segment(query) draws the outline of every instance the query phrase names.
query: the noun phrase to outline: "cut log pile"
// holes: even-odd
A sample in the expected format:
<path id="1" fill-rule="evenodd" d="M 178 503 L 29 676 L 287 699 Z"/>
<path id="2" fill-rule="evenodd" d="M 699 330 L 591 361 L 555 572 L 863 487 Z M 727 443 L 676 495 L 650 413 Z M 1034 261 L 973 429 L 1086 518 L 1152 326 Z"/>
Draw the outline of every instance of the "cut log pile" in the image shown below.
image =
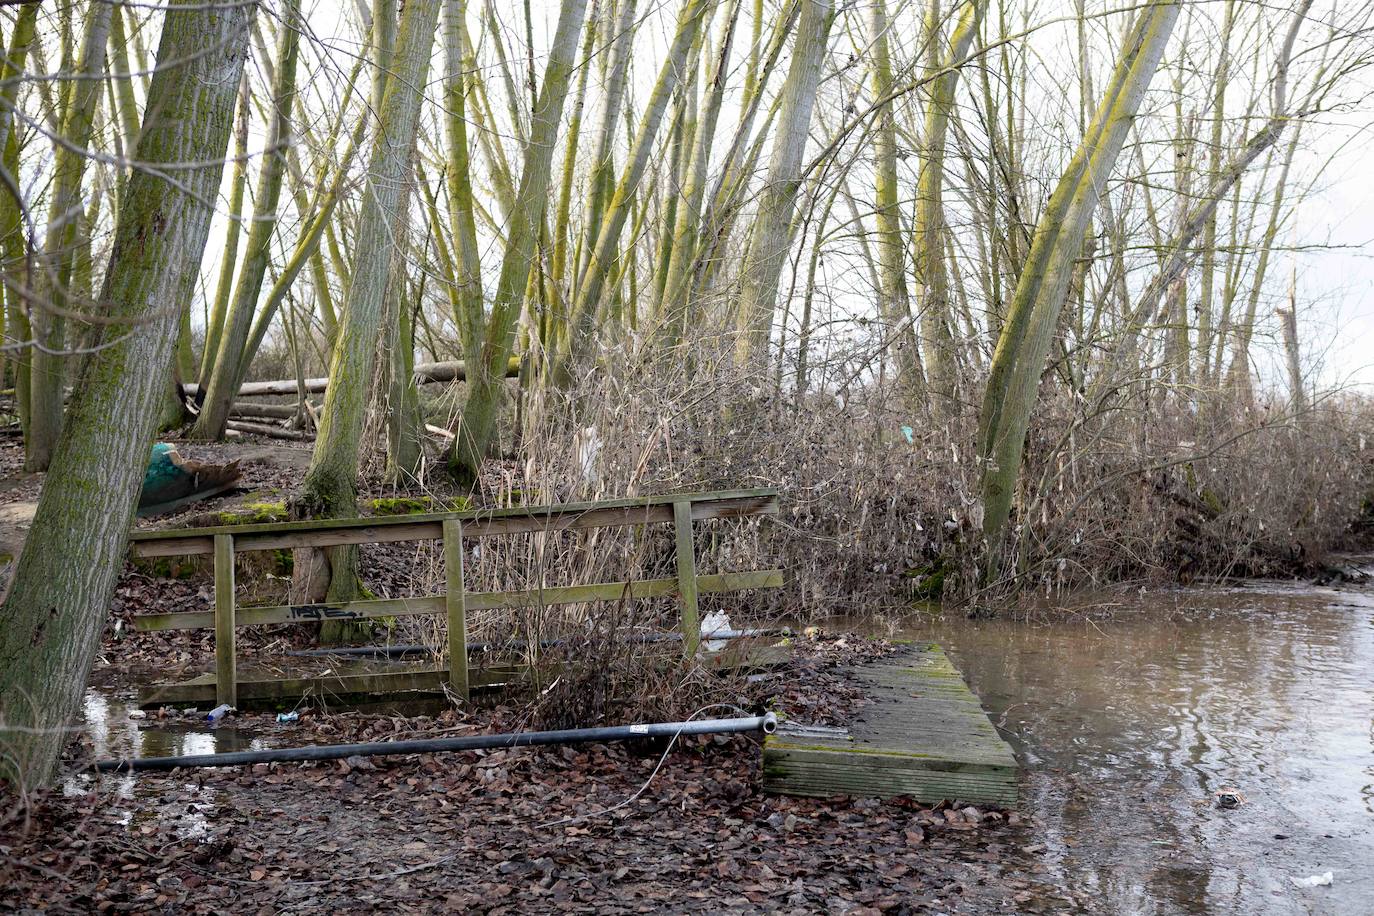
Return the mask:
<path id="1" fill-rule="evenodd" d="M 236 401 L 230 409 L 231 420 L 225 426 L 231 433 L 246 434 L 296 441 L 313 439 L 313 428 L 318 422 L 319 406 L 306 400 L 303 411 L 301 402 L 276 404 L 250 401 Z M 238 397 L 294 396 L 326 393 L 328 385 L 328 378 L 308 378 L 245 382 L 239 386 Z M 463 361 L 443 361 L 415 365 L 414 378 L 417 384 L 447 383 L 466 380 L 466 368 Z M 518 377 L 522 361 L 514 356 L 507 363 L 506 378 Z M 192 383 L 181 386 L 187 399 L 195 399 L 199 392 L 199 385 Z M 452 434 L 440 428 L 426 425 L 428 431 L 446 438 L 452 438 Z M 263 420 L 285 421 L 285 425 L 257 423 Z"/>

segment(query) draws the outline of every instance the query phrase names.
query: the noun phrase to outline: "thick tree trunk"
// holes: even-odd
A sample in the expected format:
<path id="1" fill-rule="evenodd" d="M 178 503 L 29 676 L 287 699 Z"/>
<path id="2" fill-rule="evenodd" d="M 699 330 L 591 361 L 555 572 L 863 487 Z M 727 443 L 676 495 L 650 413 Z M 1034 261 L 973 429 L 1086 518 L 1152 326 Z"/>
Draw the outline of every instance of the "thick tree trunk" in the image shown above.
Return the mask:
<path id="1" fill-rule="evenodd" d="M 128 530 L 146 466 L 163 376 L 177 332 L 180 310 L 191 299 L 223 170 L 235 95 L 246 53 L 251 5 L 219 6 L 172 0 L 166 15 L 150 94 L 161 101 L 142 126 L 135 158 L 146 163 L 206 163 L 174 170 L 175 185 L 151 169 L 134 170 L 123 189 L 114 247 L 99 298 L 107 316 L 121 321 L 102 328 L 106 346 L 93 355 L 71 400 L 66 427 L 56 449 L 10 595 L 0 611 L 0 775 L 20 787 L 37 785 L 49 778 L 67 735 L 65 725 L 79 705 L 124 554 Z"/>

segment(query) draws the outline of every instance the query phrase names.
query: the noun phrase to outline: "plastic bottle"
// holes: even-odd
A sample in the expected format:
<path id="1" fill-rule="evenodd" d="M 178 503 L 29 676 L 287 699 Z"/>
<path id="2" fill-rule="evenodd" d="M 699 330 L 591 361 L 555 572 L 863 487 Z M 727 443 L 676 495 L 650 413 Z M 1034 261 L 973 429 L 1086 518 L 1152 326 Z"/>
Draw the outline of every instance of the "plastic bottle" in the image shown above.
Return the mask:
<path id="1" fill-rule="evenodd" d="M 229 713 L 233 711 L 233 707 L 227 704 L 221 704 L 209 712 L 206 716 L 207 721 L 213 725 L 218 723 Z"/>

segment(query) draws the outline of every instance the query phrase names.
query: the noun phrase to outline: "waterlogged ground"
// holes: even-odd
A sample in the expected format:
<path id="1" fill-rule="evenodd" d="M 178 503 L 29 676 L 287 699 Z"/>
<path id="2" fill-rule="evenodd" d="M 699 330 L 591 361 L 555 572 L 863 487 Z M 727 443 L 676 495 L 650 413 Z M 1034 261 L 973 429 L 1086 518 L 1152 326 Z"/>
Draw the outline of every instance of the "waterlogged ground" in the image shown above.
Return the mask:
<path id="1" fill-rule="evenodd" d="M 520 709 L 496 707 L 430 717 L 307 714 L 294 724 L 248 714 L 213 728 L 194 714 L 137 715 L 119 687 L 96 686 L 87 697 L 85 735 L 67 756 L 68 775 L 62 790 L 41 797 L 27 819 L 0 820 L 0 910 L 39 911 L 326 913 L 345 912 L 623 913 L 698 912 L 954 913 L 1061 912 L 1076 905 L 1054 885 L 1035 851 L 1036 837 L 1016 813 L 867 799 L 809 800 L 766 796 L 758 790 L 759 750 L 751 737 L 687 739 L 664 759 L 658 746 L 612 745 L 394 757 L 94 778 L 79 772 L 82 760 L 109 755 L 156 755 L 522 730 L 529 727 Z M 885 650 L 851 638 L 802 643 L 790 668 L 744 686 L 754 695 L 733 701 L 753 708 L 770 698 L 822 725 L 844 720 L 863 700 L 837 669 Z"/>
<path id="2" fill-rule="evenodd" d="M 93 778 L 70 770 L 61 791 L 43 800 L 28 821 L 0 824 L 0 909 L 217 911 L 330 912 L 351 908 L 418 913 L 438 908 L 500 912 L 782 912 L 1369 914 L 1374 906 L 1374 586 L 1255 583 L 1242 587 L 1110 592 L 1045 607 L 1024 620 L 940 620 L 900 626 L 893 635 L 942 641 L 1025 764 L 1019 814 L 853 800 L 821 802 L 764 797 L 757 788 L 758 751 L 749 739 L 698 740 L 672 754 L 646 789 L 659 757 L 652 748 L 550 749 L 196 771 L 163 776 Z M 271 716 L 242 716 L 212 728 L 197 715 L 138 713 L 121 681 L 130 670 L 112 666 L 86 697 L 83 741 L 68 759 L 69 769 L 92 757 L 204 753 L 303 744 L 516 730 L 527 726 L 512 709 L 428 718 L 306 715 L 299 723 L 278 724 Z M 753 688 L 822 723 L 839 722 L 856 707 L 835 667 L 855 657 L 842 640 L 805 645 L 799 665 Z M 872 622 L 836 621 L 827 629 L 872 631 Z M 1330 886 L 1298 887 L 1291 881 L 1329 873 Z M 127 644 L 107 646 L 114 663 Z"/>
<path id="3" fill-rule="evenodd" d="M 1245 587 L 1114 593 L 1039 615 L 1052 623 L 951 621 L 910 629 L 910 635 L 942 641 L 1028 768 L 1021 793 L 1044 861 L 1060 884 L 1096 911 L 1123 914 L 1365 914 L 1374 913 L 1374 586 L 1317 587 L 1259 582 Z M 1332 885 L 1298 889 L 1291 881 L 1331 871 Z M 1231 809 L 1218 806 L 1219 793 L 1234 793 L 1241 802 Z"/>

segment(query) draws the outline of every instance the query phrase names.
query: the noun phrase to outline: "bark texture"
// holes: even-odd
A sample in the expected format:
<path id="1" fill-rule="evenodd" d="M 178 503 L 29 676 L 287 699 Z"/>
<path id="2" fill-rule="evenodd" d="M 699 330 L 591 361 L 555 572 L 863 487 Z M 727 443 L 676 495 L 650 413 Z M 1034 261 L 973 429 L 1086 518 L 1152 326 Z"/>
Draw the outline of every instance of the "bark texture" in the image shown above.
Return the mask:
<path id="1" fill-rule="evenodd" d="M 369 161 L 355 245 L 356 255 L 330 365 L 330 381 L 312 459 L 292 511 L 299 517 L 345 517 L 357 515 L 356 482 L 368 395 L 376 364 L 377 341 L 382 330 L 383 302 L 390 279 L 403 187 L 410 177 L 409 164 L 437 25 L 440 0 L 413 0 L 404 10 L 392 70 L 380 108 L 380 123 Z M 327 596 L 330 600 L 349 601 L 358 593 L 355 548 L 334 548 L 329 551 L 330 581 Z"/>
<path id="2" fill-rule="evenodd" d="M 1179 13 L 1178 3 L 1155 0 L 1138 13 L 1101 103 L 1079 147 L 1041 216 L 994 354 L 980 416 L 979 447 L 982 470 L 983 529 L 989 553 L 985 575 L 990 582 L 999 575 L 1002 543 L 1020 470 L 1024 444 L 1046 359 L 1092 214 L 1160 60 Z"/>
<path id="3" fill-rule="evenodd" d="M 99 297 L 106 314 L 122 321 L 102 327 L 103 347 L 91 358 L 70 402 L 68 423 L 58 443 L 11 593 L 0 614 L 0 776 L 23 788 L 49 779 L 66 736 L 65 725 L 79 705 L 124 554 L 127 536 L 147 460 L 165 370 L 176 336 L 181 305 L 191 299 L 221 178 L 237 86 L 245 63 L 250 5 L 211 6 L 173 0 L 166 15 L 150 94 L 160 101 L 142 124 L 136 155 L 142 163 L 206 163 L 169 171 L 172 181 L 152 167 L 134 170 L 123 189 L 114 247 Z"/>

